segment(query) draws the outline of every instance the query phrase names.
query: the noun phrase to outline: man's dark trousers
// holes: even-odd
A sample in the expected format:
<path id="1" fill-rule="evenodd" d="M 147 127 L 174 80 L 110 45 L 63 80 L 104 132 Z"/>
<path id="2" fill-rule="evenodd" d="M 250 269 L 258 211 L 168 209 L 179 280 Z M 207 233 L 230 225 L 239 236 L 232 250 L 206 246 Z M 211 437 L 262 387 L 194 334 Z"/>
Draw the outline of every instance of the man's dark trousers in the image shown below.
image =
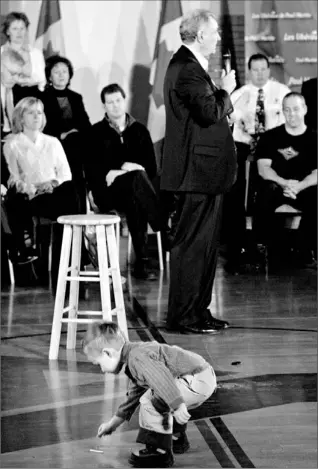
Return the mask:
<path id="1" fill-rule="evenodd" d="M 129 231 L 131 235 L 133 245 L 135 251 L 136 259 L 140 260 L 147 257 L 147 247 L 146 243 L 147 237 L 147 223 L 149 223 L 154 232 L 162 230 L 162 215 L 160 210 L 158 197 L 145 171 L 139 170 L 129 172 L 116 178 L 109 188 L 105 186 L 104 192 L 97 202 L 95 200 L 101 211 L 107 212 L 114 209 L 125 214 Z"/>
<path id="2" fill-rule="evenodd" d="M 219 238 L 223 195 L 213 195 L 185 192 L 175 193 L 175 209 L 172 219 L 172 227 L 171 231 L 172 239 L 170 261 L 174 268 L 170 270 L 170 285 L 167 323 L 169 327 L 188 326 L 196 324 L 212 317 L 207 310 L 211 301 L 212 291 L 216 268 L 219 248 Z"/>

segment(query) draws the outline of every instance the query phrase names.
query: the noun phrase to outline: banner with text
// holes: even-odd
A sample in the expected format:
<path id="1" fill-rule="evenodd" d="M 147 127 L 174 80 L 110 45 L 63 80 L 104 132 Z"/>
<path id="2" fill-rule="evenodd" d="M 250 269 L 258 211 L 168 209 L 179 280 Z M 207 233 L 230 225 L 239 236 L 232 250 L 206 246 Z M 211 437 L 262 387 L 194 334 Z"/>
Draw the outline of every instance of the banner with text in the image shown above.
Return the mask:
<path id="1" fill-rule="evenodd" d="M 302 83 L 310 78 L 317 76 L 317 2 L 309 0 L 296 1 L 274 0 L 245 0 L 245 56 L 247 61 L 253 53 L 263 53 L 268 57 L 271 64 L 271 74 L 273 78 L 285 84 L 294 91 L 300 91 Z"/>

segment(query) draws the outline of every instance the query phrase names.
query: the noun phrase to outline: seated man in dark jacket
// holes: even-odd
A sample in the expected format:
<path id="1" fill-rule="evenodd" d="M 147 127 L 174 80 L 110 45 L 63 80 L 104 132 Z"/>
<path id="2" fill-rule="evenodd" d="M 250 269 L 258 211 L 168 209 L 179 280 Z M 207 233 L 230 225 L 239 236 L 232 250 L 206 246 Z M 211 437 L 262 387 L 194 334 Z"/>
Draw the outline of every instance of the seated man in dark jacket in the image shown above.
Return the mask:
<path id="1" fill-rule="evenodd" d="M 124 213 L 126 217 L 135 252 L 136 261 L 133 273 L 136 277 L 150 279 L 151 273 L 147 271 L 147 222 L 154 231 L 161 231 L 163 227 L 162 217 L 157 195 L 151 182 L 157 172 L 154 150 L 150 135 L 146 127 L 126 112 L 125 91 L 118 84 L 112 84 L 103 88 L 101 92 L 101 100 L 105 109 L 105 118 L 92 126 L 90 140 L 92 151 L 88 158 L 85 171 L 89 187 L 92 192 L 95 203 L 102 213 L 114 209 Z"/>
<path id="2" fill-rule="evenodd" d="M 317 133 L 305 125 L 305 117 L 307 110 L 304 98 L 300 93 L 290 92 L 283 99 L 282 107 L 285 118 L 285 124 L 268 131 L 262 135 L 256 149 L 256 156 L 259 174 L 261 178 L 256 200 L 253 222 L 254 237 L 258 245 L 259 255 L 264 251 L 264 245 L 271 246 L 274 240 L 273 225 L 274 210 L 285 203 L 302 211 L 301 223 L 299 229 L 299 247 L 303 255 L 304 264 L 315 264 L 317 237 Z"/>

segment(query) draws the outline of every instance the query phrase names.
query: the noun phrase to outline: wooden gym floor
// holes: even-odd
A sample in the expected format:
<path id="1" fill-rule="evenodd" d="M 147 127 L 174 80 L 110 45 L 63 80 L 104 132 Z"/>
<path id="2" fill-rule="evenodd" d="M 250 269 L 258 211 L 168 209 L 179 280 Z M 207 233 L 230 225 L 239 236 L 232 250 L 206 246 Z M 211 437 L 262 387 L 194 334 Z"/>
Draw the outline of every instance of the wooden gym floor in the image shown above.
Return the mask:
<path id="1" fill-rule="evenodd" d="M 125 269 L 125 251 L 121 255 L 122 274 L 128 276 L 125 295 L 130 339 L 146 341 L 153 340 L 179 345 L 202 354 L 214 367 L 218 380 L 218 391 L 203 405 L 191 413 L 188 431 L 191 448 L 186 454 L 175 456 L 175 468 L 199 467 L 204 468 L 317 468 L 317 343 L 316 294 L 317 276 L 315 271 L 309 269 L 285 271 L 275 275 L 254 274 L 235 276 L 225 274 L 220 260 L 210 309 L 216 317 L 229 320 L 232 327 L 216 335 L 209 336 L 171 334 L 164 330 L 168 290 L 168 273 L 164 271 L 157 282 L 135 281 Z M 99 368 L 87 362 L 79 346 L 85 328 L 79 327 L 76 350 L 66 350 L 64 328 L 58 361 L 48 361 L 48 354 L 54 299 L 49 287 L 28 288 L 3 286 L 1 297 L 2 310 L 1 321 L 2 351 L 1 366 L 2 415 L 1 428 L 1 466 L 7 468 L 127 468 L 130 450 L 135 447 L 138 419 L 136 415 L 109 437 L 99 441 L 95 436 L 100 423 L 109 419 L 125 396 L 126 386 L 126 375 L 102 375 Z M 85 299 L 80 300 L 80 309 L 99 309 L 100 301 L 97 285 L 89 285 Z M 92 448 L 103 452 L 90 452 Z"/>

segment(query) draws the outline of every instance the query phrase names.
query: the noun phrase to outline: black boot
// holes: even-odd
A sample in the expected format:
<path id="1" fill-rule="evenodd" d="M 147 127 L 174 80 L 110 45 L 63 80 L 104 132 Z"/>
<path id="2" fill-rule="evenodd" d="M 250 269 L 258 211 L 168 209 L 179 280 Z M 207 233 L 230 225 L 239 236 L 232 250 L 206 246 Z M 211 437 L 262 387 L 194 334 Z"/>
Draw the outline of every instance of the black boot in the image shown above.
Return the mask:
<path id="1" fill-rule="evenodd" d="M 185 432 L 181 432 L 178 437 L 175 440 L 175 436 L 173 434 L 173 453 L 180 454 L 182 454 L 186 452 L 190 447 L 190 445 L 187 436 Z"/>
<path id="2" fill-rule="evenodd" d="M 138 455 L 133 453 L 132 452 L 128 462 L 134 467 L 147 468 L 163 468 L 170 467 L 174 464 L 174 460 L 172 452 L 168 450 L 164 452 L 159 451 L 154 447 L 146 444 L 146 449 L 140 450 Z"/>

